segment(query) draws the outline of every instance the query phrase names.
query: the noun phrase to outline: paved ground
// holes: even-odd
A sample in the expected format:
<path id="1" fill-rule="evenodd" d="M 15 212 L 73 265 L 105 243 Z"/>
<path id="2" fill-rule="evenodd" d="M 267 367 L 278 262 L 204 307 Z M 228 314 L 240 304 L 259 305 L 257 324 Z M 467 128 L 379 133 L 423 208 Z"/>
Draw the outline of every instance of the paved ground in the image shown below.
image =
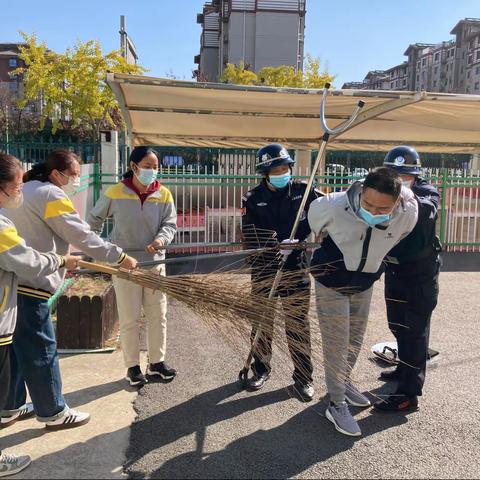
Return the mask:
<path id="1" fill-rule="evenodd" d="M 363 432 L 362 438 L 354 439 L 338 434 L 324 417 L 322 370 L 320 366 L 316 369 L 317 398 L 310 404 L 302 404 L 292 397 L 288 388 L 291 365 L 280 358 L 274 368 L 272 379 L 263 390 L 254 394 L 239 391 L 235 380 L 243 358 L 197 318 L 177 304 L 171 307 L 169 329 L 169 360 L 180 372 L 175 382 L 149 384 L 140 393 L 135 405 L 139 415 L 132 428 L 126 469 L 132 478 L 345 478 L 480 478 L 480 416 L 478 412 L 480 354 L 478 347 L 480 336 L 480 273 L 443 273 L 441 280 L 441 300 L 434 317 L 430 344 L 441 351 L 441 358 L 429 369 L 425 396 L 419 412 L 404 416 L 374 413 L 370 410 L 356 410 L 356 416 Z M 380 282 L 376 288 L 365 346 L 391 338 L 387 330 Z M 369 359 L 370 355 L 365 347 L 355 373 L 357 384 L 365 391 L 378 391 L 380 368 Z"/>
<path id="2" fill-rule="evenodd" d="M 321 366 L 316 371 L 317 397 L 312 404 L 300 404 L 289 392 L 290 362 L 277 357 L 272 379 L 261 392 L 250 394 L 238 390 L 236 379 L 245 351 L 240 354 L 204 326 L 203 322 L 177 304 L 170 309 L 169 340 L 169 360 L 180 372 L 178 378 L 170 384 L 150 384 L 142 390 L 135 405 L 139 413 L 138 420 L 130 427 L 136 416 L 131 404 L 136 392 L 127 390 L 122 380 L 124 373 L 120 352 L 62 357 L 61 364 L 67 400 L 71 406 L 84 408 L 92 413 L 92 421 L 84 427 L 64 432 L 48 432 L 34 419 L 18 423 L 0 432 L 0 447 L 13 452 L 26 452 L 34 458 L 33 465 L 15 478 L 121 478 L 123 463 L 132 478 L 317 478 L 321 477 L 384 478 L 480 478 L 480 416 L 478 412 L 480 354 L 477 347 L 480 331 L 479 297 L 480 273 L 444 273 L 441 282 L 441 303 L 435 314 L 432 332 L 432 345 L 442 351 L 442 358 L 428 371 L 427 392 L 420 412 L 405 416 L 389 416 L 356 410 L 356 414 L 364 434 L 357 440 L 339 435 L 323 416 L 323 388 Z M 380 284 L 376 290 L 366 346 L 388 338 Z M 356 373 L 356 381 L 365 390 L 374 390 L 382 384 L 376 380 L 380 368 L 370 360 L 366 349 L 362 354 Z"/>
<path id="3" fill-rule="evenodd" d="M 46 479 L 61 478 L 75 479 L 94 478 L 122 478 L 122 466 L 124 462 L 130 434 L 130 426 L 136 416 L 131 404 L 136 395 L 136 391 L 132 390 L 121 380 L 125 374 L 120 352 L 113 353 L 65 356 L 61 357 L 61 368 L 67 402 L 72 407 L 80 407 L 91 414 L 92 418 L 87 425 L 69 430 L 54 432 L 48 432 L 42 424 L 33 419 L 22 421 L 0 431 L 0 447 L 13 453 L 25 453 L 32 456 L 33 464 L 14 478 L 25 478 Z"/>

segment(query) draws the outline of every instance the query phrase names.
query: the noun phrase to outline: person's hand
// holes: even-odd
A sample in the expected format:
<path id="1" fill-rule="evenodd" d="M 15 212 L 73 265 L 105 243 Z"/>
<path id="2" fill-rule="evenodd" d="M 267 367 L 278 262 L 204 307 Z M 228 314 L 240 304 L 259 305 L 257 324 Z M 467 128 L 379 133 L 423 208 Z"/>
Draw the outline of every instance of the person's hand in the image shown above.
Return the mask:
<path id="1" fill-rule="evenodd" d="M 154 253 L 157 251 L 164 245 L 163 240 L 159 239 L 157 239 L 155 240 L 145 248 L 145 251 L 149 253 Z"/>
<path id="2" fill-rule="evenodd" d="M 137 260 L 134 258 L 127 255 L 120 265 L 120 267 L 128 270 L 132 270 L 137 268 Z"/>
<path id="3" fill-rule="evenodd" d="M 294 245 L 300 242 L 299 241 L 298 239 L 294 239 L 290 240 L 289 239 L 285 239 L 280 243 L 280 253 L 285 257 L 289 256 L 293 250 L 293 248 L 283 249 L 281 247 L 283 246 Z"/>
<path id="4" fill-rule="evenodd" d="M 68 270 L 73 270 L 77 268 L 78 266 L 78 261 L 82 259 L 80 256 L 69 255 L 65 255 L 64 257 L 63 255 L 64 261 L 65 263 L 63 268 L 67 269 Z"/>

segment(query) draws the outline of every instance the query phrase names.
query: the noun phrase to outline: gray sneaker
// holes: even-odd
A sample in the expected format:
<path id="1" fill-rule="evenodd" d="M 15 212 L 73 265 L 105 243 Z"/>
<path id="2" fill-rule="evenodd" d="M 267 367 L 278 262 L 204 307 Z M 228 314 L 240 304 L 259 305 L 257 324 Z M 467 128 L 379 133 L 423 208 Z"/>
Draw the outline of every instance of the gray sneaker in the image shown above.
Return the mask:
<path id="1" fill-rule="evenodd" d="M 0 477 L 10 476 L 20 472 L 30 465 L 31 461 L 31 456 L 23 456 L 9 455 L 4 453 L 0 455 Z"/>
<path id="2" fill-rule="evenodd" d="M 371 401 L 355 387 L 352 383 L 348 382 L 346 386 L 345 398 L 347 403 L 352 406 L 361 407 L 367 407 L 371 406 Z"/>
<path id="3" fill-rule="evenodd" d="M 347 402 L 343 402 L 337 405 L 330 403 L 330 404 L 325 413 L 327 419 L 333 423 L 337 431 L 346 435 L 353 436 L 360 436 L 361 432 L 360 428 L 358 424 L 351 414 L 348 407 Z"/>

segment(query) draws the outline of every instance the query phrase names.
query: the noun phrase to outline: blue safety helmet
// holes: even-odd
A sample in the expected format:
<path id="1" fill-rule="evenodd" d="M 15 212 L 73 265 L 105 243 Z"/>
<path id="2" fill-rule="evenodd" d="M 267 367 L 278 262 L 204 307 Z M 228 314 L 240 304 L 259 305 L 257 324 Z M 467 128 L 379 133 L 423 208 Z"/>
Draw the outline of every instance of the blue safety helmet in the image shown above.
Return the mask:
<path id="1" fill-rule="evenodd" d="M 383 166 L 394 169 L 400 174 L 420 175 L 422 173 L 420 157 L 415 149 L 409 146 L 397 146 L 390 150 L 386 155 L 384 159 Z"/>
<path id="2" fill-rule="evenodd" d="M 260 174 L 267 174 L 273 168 L 282 165 L 288 165 L 291 167 L 296 163 L 290 156 L 286 148 L 279 144 L 269 144 L 258 150 L 256 158 L 257 161 L 256 166 L 256 172 Z"/>

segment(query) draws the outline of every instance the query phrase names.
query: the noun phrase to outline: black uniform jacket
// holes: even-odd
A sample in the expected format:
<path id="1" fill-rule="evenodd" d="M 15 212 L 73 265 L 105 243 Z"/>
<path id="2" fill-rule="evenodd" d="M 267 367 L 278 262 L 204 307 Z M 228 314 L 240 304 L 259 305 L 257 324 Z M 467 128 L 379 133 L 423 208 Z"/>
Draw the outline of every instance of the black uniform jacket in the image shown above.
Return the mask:
<path id="1" fill-rule="evenodd" d="M 402 276 L 424 276 L 428 277 L 435 273 L 434 271 L 438 270 L 437 261 L 438 254 L 441 250 L 440 242 L 436 234 L 436 225 L 440 200 L 440 196 L 436 188 L 421 178 L 418 178 L 412 188 L 413 193 L 416 195 L 419 207 L 418 220 L 412 232 L 392 249 L 387 256 L 387 268 L 392 269 Z"/>
<path id="2" fill-rule="evenodd" d="M 289 238 L 294 222 L 307 186 L 306 182 L 291 180 L 287 187 L 274 191 L 269 189 L 264 179 L 260 184 L 249 191 L 242 197 L 242 230 L 244 245 L 246 249 L 259 248 L 273 246 L 277 243 Z M 308 197 L 305 208 L 302 214 L 295 238 L 303 242 L 311 232 L 307 219 L 308 208 L 311 202 L 323 194 L 317 190 L 313 188 Z M 288 257 L 284 270 L 298 270 L 307 267 L 306 251 L 302 250 L 294 250 Z M 255 266 L 269 267 L 273 275 L 278 267 L 278 256 L 277 252 L 262 254 L 254 257 Z"/>

